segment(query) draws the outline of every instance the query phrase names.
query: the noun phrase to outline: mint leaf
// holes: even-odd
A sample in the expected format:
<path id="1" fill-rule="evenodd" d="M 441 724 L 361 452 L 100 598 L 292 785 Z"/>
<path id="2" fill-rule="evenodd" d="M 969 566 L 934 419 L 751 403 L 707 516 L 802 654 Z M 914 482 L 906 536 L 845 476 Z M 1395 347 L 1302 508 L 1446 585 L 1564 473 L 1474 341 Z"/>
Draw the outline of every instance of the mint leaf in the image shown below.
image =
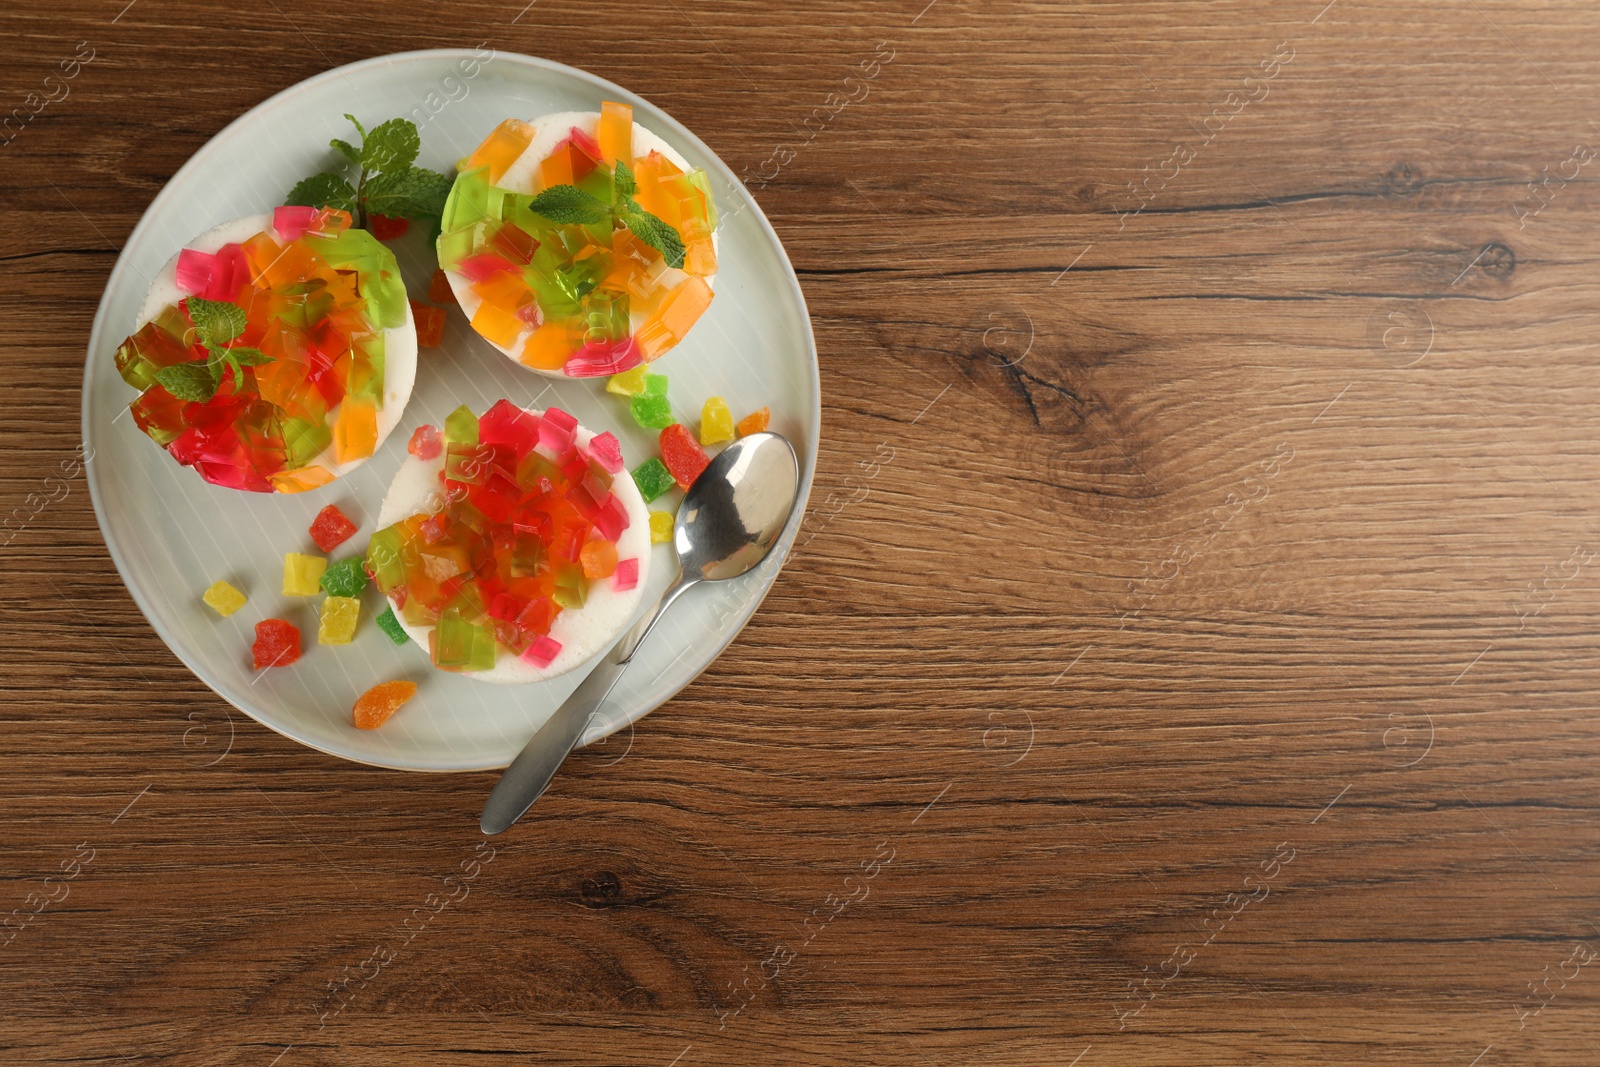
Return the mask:
<path id="1" fill-rule="evenodd" d="M 344 117 L 352 123 L 362 135 L 363 141 L 367 136 L 367 132 L 360 122 L 351 113 L 345 113 Z"/>
<path id="2" fill-rule="evenodd" d="M 214 301 L 192 296 L 187 299 L 188 314 L 195 326 L 200 342 L 209 347 L 222 345 L 240 335 L 246 327 L 247 319 L 244 310 L 233 304 L 222 301 Z"/>
<path id="3" fill-rule="evenodd" d="M 631 169 L 620 157 L 616 162 L 613 177 L 613 183 L 614 199 L 625 203 L 631 200 L 637 188 L 635 179 Z"/>
<path id="4" fill-rule="evenodd" d="M 361 159 L 361 155 L 360 151 L 350 144 L 342 139 L 335 138 L 329 141 L 331 147 L 335 148 L 344 156 L 353 163 L 359 163 Z"/>
<path id="5" fill-rule="evenodd" d="M 396 118 L 382 123 L 366 133 L 358 162 L 366 169 L 386 173 L 406 171 L 412 166 L 420 149 L 420 138 L 416 125 L 408 119 Z"/>
<path id="6" fill-rule="evenodd" d="M 296 184 L 285 200 L 285 205 L 337 208 L 356 214 L 356 193 L 347 180 L 335 174 L 321 173 L 303 180 Z"/>
<path id="7" fill-rule="evenodd" d="M 238 365 L 251 367 L 263 365 L 274 361 L 274 357 L 268 355 L 257 348 L 241 346 L 222 350 Z"/>
<path id="8" fill-rule="evenodd" d="M 212 372 L 206 365 L 198 363 L 182 363 L 158 369 L 155 373 L 156 380 L 175 398 L 186 401 L 203 402 L 209 401 L 215 394 L 218 383 L 214 380 Z"/>
<path id="9" fill-rule="evenodd" d="M 367 211 L 393 218 L 435 218 L 441 216 L 452 185 L 452 179 L 440 173 L 422 168 L 411 167 L 405 170 L 382 173 L 367 179 L 364 189 L 364 203 Z"/>
<path id="10" fill-rule="evenodd" d="M 636 203 L 630 201 L 624 206 L 623 221 L 638 239 L 660 252 L 668 265 L 680 269 L 684 266 L 686 249 L 678 232 L 663 220 L 639 207 Z"/>
<path id="11" fill-rule="evenodd" d="M 597 198 L 571 185 L 556 185 L 534 196 L 528 206 L 533 212 L 558 224 L 589 224 L 601 222 L 611 216 L 610 207 Z"/>

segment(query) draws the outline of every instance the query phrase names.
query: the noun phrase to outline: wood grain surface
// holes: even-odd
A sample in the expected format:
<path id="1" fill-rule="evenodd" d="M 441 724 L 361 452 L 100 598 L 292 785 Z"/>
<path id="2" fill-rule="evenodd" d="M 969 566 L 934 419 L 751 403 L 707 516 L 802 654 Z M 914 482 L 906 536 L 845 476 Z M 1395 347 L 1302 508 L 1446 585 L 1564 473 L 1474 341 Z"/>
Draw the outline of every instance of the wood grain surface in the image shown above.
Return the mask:
<path id="1" fill-rule="evenodd" d="M 1600 1062 L 1600 722 L 1600 473 L 1598 13 L 1591 2 L 1154 2 L 453 2 L 14 0 L 0 8 L 0 115 L 27 102 L 82 47 L 95 57 L 0 148 L 0 511 L 28 516 L 0 551 L 1 913 L 15 916 L 0 955 L 0 1060 L 7 1064 L 169 1064 L 184 1067 L 805 1064 L 1341 1064 L 1472 1067 Z M 803 544 L 748 630 L 704 676 L 608 751 L 581 753 L 527 821 L 486 844 L 475 826 L 492 775 L 410 776 L 346 764 L 293 744 L 226 707 L 165 649 L 121 586 L 72 463 L 88 326 L 119 246 L 167 178 L 220 128 L 267 96 L 332 66 L 397 50 L 482 43 L 575 64 L 634 89 L 684 121 L 751 183 L 800 273 L 821 349 L 825 438 Z"/>

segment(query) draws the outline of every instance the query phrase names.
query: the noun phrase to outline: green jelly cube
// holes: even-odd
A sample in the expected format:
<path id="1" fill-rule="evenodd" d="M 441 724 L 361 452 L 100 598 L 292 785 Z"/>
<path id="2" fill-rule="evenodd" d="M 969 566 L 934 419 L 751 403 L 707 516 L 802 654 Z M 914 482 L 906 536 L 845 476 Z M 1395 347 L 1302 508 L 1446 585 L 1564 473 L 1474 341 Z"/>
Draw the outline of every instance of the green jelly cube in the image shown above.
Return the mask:
<path id="1" fill-rule="evenodd" d="M 448 444 L 465 445 L 475 447 L 479 444 L 479 425 L 477 416 L 463 404 L 446 417 L 444 428 L 445 439 Z"/>
<path id="2" fill-rule="evenodd" d="M 471 623 L 455 612 L 447 611 L 441 616 L 433 635 L 433 658 L 436 666 L 458 670 L 477 671 L 491 669 L 494 665 L 496 650 L 493 632 L 488 626 Z"/>
<path id="3" fill-rule="evenodd" d="M 668 399 L 663 395 L 646 392 L 630 399 L 630 411 L 637 424 L 643 427 L 653 429 L 664 429 L 675 422 Z"/>
<path id="4" fill-rule="evenodd" d="M 401 530 L 395 525 L 378 531 L 370 537 L 366 557 L 366 561 L 375 577 L 379 589 L 386 593 L 406 581 L 406 570 L 402 556 L 403 540 Z"/>
<path id="5" fill-rule="evenodd" d="M 302 467 L 310 463 L 330 445 L 332 438 L 331 428 L 324 422 L 313 423 L 287 417 L 281 424 L 286 452 L 286 465 L 291 469 Z"/>
<path id="6" fill-rule="evenodd" d="M 408 641 L 408 635 L 395 615 L 391 604 L 376 620 L 377 626 L 397 645 L 403 645 Z"/>
<path id="7" fill-rule="evenodd" d="M 644 499 L 647 503 L 656 499 L 671 489 L 676 485 L 676 481 L 661 459 L 652 457 L 632 471 L 632 476 Z"/>
<path id="8" fill-rule="evenodd" d="M 668 379 L 666 375 L 646 373 L 644 377 L 644 394 L 648 395 L 665 397 L 667 395 Z"/>
<path id="9" fill-rule="evenodd" d="M 580 568 L 569 566 L 561 569 L 556 576 L 551 598 L 564 609 L 573 610 L 581 608 L 585 605 L 588 582 Z"/>
<path id="10" fill-rule="evenodd" d="M 366 588 L 367 580 L 363 558 L 359 556 L 351 556 L 329 566 L 324 572 L 319 583 L 324 591 L 330 595 L 344 597 L 356 597 Z"/>

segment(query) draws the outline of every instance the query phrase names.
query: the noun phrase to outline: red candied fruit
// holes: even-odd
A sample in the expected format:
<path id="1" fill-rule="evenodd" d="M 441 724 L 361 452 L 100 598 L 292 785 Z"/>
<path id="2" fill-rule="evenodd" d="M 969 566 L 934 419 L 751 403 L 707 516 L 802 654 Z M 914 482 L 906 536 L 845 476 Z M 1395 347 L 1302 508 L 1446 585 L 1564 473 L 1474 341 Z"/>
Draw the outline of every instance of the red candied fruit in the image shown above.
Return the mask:
<path id="1" fill-rule="evenodd" d="M 688 489 L 709 463 L 710 459 L 687 428 L 678 422 L 661 431 L 659 441 L 662 460 L 680 488 Z"/>
<path id="2" fill-rule="evenodd" d="M 442 452 L 442 439 L 439 429 L 429 424 L 424 424 L 415 430 L 408 443 L 408 453 L 421 460 L 435 460 Z"/>
<path id="3" fill-rule="evenodd" d="M 297 627 L 285 620 L 270 618 L 255 624 L 255 638 L 252 648 L 254 669 L 261 670 L 271 667 L 291 665 L 299 659 L 301 654 L 301 635 Z"/>
<path id="4" fill-rule="evenodd" d="M 412 299 L 410 303 L 415 324 L 418 346 L 422 348 L 438 347 L 441 342 L 446 319 L 445 310 Z"/>
<path id="5" fill-rule="evenodd" d="M 436 269 L 430 280 L 428 299 L 436 304 L 447 305 L 456 303 L 454 293 L 449 281 L 448 277 L 442 269 Z"/>
<path id="6" fill-rule="evenodd" d="M 401 218 L 393 218 L 373 213 L 369 215 L 370 231 L 381 240 L 389 240 L 396 239 L 404 235 L 409 229 L 409 220 Z"/>
<path id="7" fill-rule="evenodd" d="M 335 548 L 350 538 L 358 530 L 358 525 L 352 521 L 336 506 L 331 504 L 321 509 L 310 526 L 310 534 L 313 540 L 324 553 L 332 552 Z"/>

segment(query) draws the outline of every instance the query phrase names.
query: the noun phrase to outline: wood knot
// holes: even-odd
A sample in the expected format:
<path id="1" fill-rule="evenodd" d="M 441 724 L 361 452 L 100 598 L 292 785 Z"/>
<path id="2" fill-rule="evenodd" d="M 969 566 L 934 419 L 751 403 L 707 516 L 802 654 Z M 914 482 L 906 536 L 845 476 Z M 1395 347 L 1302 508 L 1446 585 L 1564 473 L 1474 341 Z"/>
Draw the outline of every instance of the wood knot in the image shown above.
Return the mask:
<path id="1" fill-rule="evenodd" d="M 1393 197 L 1413 197 L 1422 190 L 1423 183 L 1422 173 L 1418 167 L 1408 162 L 1402 161 L 1392 166 L 1385 176 L 1383 183 L 1384 194 Z"/>
<path id="2" fill-rule="evenodd" d="M 621 898 L 623 889 L 621 880 L 618 875 L 610 871 L 600 871 L 593 878 L 585 879 L 580 887 L 580 894 L 590 906 L 605 906 Z"/>

